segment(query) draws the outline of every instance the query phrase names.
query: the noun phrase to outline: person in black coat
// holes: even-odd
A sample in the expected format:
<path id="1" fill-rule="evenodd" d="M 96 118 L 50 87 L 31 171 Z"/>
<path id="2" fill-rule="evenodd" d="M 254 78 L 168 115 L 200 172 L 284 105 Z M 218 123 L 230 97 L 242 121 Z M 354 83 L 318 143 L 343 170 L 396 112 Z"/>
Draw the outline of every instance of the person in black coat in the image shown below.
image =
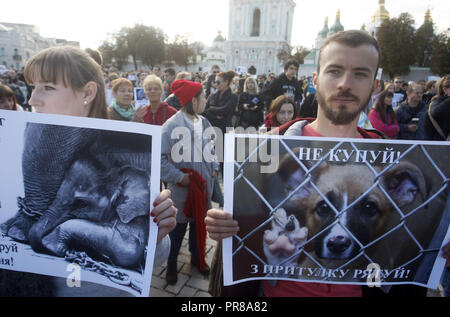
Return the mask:
<path id="1" fill-rule="evenodd" d="M 206 98 L 209 98 L 210 94 L 214 93 L 215 92 L 217 87 L 216 87 L 214 83 L 216 79 L 216 75 L 220 72 L 220 70 L 219 66 L 215 65 L 211 67 L 211 73 L 208 77 L 205 86 L 205 92 Z"/>
<path id="2" fill-rule="evenodd" d="M 425 87 L 425 92 L 423 95 L 422 100 L 426 105 L 430 104 L 431 100 L 436 94 L 436 82 L 437 81 L 433 80 L 427 83 Z"/>
<path id="3" fill-rule="evenodd" d="M 291 97 L 295 102 L 297 104 L 301 103 L 302 99 L 302 88 L 299 81 L 296 78 L 299 67 L 299 63 L 295 60 L 291 59 L 286 62 L 284 68 L 284 72 L 275 79 L 261 94 L 259 99 L 263 100 L 268 106 L 275 98 L 281 95 L 287 95 Z"/>
<path id="4" fill-rule="evenodd" d="M 318 105 L 316 95 L 315 93 L 307 93 L 304 101 L 300 109 L 300 112 L 299 117 L 304 118 L 313 118 L 317 117 Z"/>
<path id="5" fill-rule="evenodd" d="M 216 77 L 217 92 L 210 95 L 207 101 L 205 112 L 203 114 L 210 122 L 212 126 L 217 127 L 221 130 L 224 136 L 227 127 L 232 127 L 232 118 L 233 112 L 238 103 L 238 96 L 232 93 L 230 86 L 233 79 L 237 74 L 232 71 L 218 73 Z"/>
<path id="6" fill-rule="evenodd" d="M 224 136 L 226 132 L 226 127 L 232 127 L 232 119 L 234 111 L 238 103 L 238 96 L 232 92 L 230 87 L 234 77 L 236 76 L 236 72 L 231 71 L 222 72 L 217 75 L 215 83 L 217 87 L 217 91 L 208 97 L 207 102 L 203 116 L 207 118 L 213 127 L 215 127 L 221 130 L 222 136 L 220 139 L 224 140 Z M 216 151 L 218 151 L 218 158 L 221 159 L 224 152 L 223 143 L 221 148 L 219 144 L 216 144 Z M 221 170 L 223 173 L 223 160 L 220 164 Z"/>
<path id="7" fill-rule="evenodd" d="M 239 102 L 238 107 L 239 117 L 236 125 L 244 128 L 253 127 L 256 129 L 262 124 L 263 120 L 263 103 L 259 100 L 258 95 L 258 85 L 256 80 L 252 77 L 248 77 L 244 83 L 244 91 L 239 97 Z"/>
<path id="8" fill-rule="evenodd" d="M 432 99 L 430 104 L 430 108 L 428 112 L 424 117 L 424 126 L 425 140 L 442 141 L 446 141 L 450 134 L 450 120 L 449 122 L 450 114 L 450 76 L 445 76 L 436 84 L 437 88 L 437 95 Z"/>
<path id="9" fill-rule="evenodd" d="M 421 86 L 413 82 L 408 88 L 407 95 L 407 100 L 396 109 L 396 114 L 400 130 L 398 135 L 398 139 L 411 140 L 424 140 L 424 118 L 427 112 L 427 106 L 422 101 L 423 90 Z"/>

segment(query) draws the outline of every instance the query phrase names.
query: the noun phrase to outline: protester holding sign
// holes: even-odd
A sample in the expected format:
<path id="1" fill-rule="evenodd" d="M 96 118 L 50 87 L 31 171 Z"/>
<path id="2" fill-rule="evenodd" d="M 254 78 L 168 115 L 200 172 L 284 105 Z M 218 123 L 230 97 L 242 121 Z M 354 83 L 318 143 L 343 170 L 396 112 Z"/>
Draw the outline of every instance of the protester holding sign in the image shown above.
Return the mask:
<path id="1" fill-rule="evenodd" d="M 214 182 L 219 166 L 214 150 L 214 132 L 208 120 L 199 114 L 205 110 L 206 102 L 202 84 L 185 80 L 178 80 L 172 83 L 172 90 L 180 102 L 182 109 L 163 124 L 161 170 L 162 180 L 168 182 L 169 188 L 173 194 L 174 205 L 178 208 L 177 219 L 177 226 L 170 234 L 172 244 L 167 266 L 166 279 L 169 285 L 175 284 L 177 280 L 177 257 L 189 222 L 189 249 L 191 253 L 191 263 L 198 268 L 201 273 L 208 274 L 209 268 L 205 261 L 205 252 L 206 234 L 204 220 L 207 207 L 211 205 L 211 198 L 213 191 Z M 182 142 L 178 139 L 187 140 L 179 151 L 173 151 Z M 208 153 L 210 157 L 205 157 L 203 153 Z M 174 135 L 179 137 L 174 139 Z"/>
<path id="2" fill-rule="evenodd" d="M 107 119 L 107 109 L 103 74 L 99 65 L 86 53 L 80 49 L 68 46 L 50 48 L 42 51 L 30 59 L 25 68 L 25 77 L 27 81 L 34 89 L 29 102 L 37 112 L 43 113 Z M 3 296 L 55 296 L 68 291 L 65 280 L 53 279 L 54 285 L 49 284 L 48 278 L 22 273 L 12 273 L 1 270 L 0 278 L 2 287 L 0 290 L 8 292 Z M 175 226 L 175 209 L 170 198 L 171 194 L 169 190 L 164 190 L 158 197 L 154 203 L 155 208 L 151 210 L 153 216 L 159 227 L 157 251 L 159 260 L 163 261 L 167 253 L 170 241 L 167 235 Z M 41 184 L 33 190 L 33 197 L 40 199 L 37 191 L 41 190 L 42 197 L 51 204 L 57 193 L 45 191 L 46 184 Z M 97 296 L 101 293 L 101 288 L 95 287 L 86 292 L 85 297 L 90 290 Z M 32 200 L 29 196 L 24 200 Z M 45 173 L 53 173 L 46 170 Z M 62 182 L 61 177 L 58 182 Z"/>
<path id="3" fill-rule="evenodd" d="M 263 118 L 263 105 L 257 97 L 258 93 L 258 86 L 256 80 L 252 77 L 248 77 L 244 83 L 244 89 L 243 93 L 239 97 L 239 102 L 238 106 L 239 116 L 236 126 L 240 126 L 244 128 L 247 128 L 251 126 L 257 129 L 262 122 Z"/>
<path id="4" fill-rule="evenodd" d="M 314 74 L 313 81 L 317 91 L 318 107 L 317 119 L 312 122 L 305 120 L 297 120 L 286 124 L 278 129 L 278 133 L 293 136 L 337 137 L 346 138 L 380 138 L 377 134 L 367 132 L 357 126 L 360 113 L 365 108 L 370 97 L 376 86 L 375 80 L 380 58 L 380 54 L 378 44 L 374 38 L 362 31 L 346 31 L 338 33 L 327 39 L 321 48 L 317 73 Z M 262 282 L 259 292 L 269 297 L 288 296 L 346 296 L 362 296 L 362 287 L 357 285 L 344 285 L 309 283 L 302 283 L 290 281 L 278 280 L 275 285 L 266 281 Z M 207 230 L 211 238 L 217 241 L 230 237 L 239 232 L 240 226 L 230 213 L 221 210 L 213 209 L 208 211 L 206 220 Z M 228 291 L 225 287 L 222 293 L 231 296 L 239 296 L 237 292 L 239 285 Z M 211 280 L 210 289 L 220 291 L 218 280 Z M 274 244 L 279 240 L 274 239 Z M 267 248 L 271 248 L 270 242 Z"/>
<path id="5" fill-rule="evenodd" d="M 128 121 L 139 122 L 143 122 L 143 117 L 146 113 L 146 109 L 142 107 L 135 110 L 135 105 L 133 104 L 134 88 L 132 82 L 127 79 L 123 78 L 119 78 L 112 82 L 112 92 L 115 99 L 112 102 L 108 110 L 108 115 L 109 119 L 115 120 Z"/>

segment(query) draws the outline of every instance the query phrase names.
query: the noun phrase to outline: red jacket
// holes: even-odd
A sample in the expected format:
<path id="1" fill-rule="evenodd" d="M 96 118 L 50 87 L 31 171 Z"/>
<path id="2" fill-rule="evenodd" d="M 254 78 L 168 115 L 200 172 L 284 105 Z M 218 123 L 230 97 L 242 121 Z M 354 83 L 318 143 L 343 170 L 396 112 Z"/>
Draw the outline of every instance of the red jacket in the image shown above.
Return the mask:
<path id="1" fill-rule="evenodd" d="M 399 131 L 399 126 L 397 120 L 395 120 L 392 124 L 390 115 L 387 114 L 387 123 L 384 123 L 381 118 L 380 114 L 377 110 L 373 109 L 370 110 L 368 117 L 373 127 L 378 130 L 382 132 L 391 139 L 395 139 Z"/>
<path id="2" fill-rule="evenodd" d="M 279 127 L 280 125 L 274 117 L 273 119 L 273 114 L 271 113 L 269 113 L 265 118 L 264 124 L 268 131 L 275 127 Z"/>
<path id="3" fill-rule="evenodd" d="M 165 102 L 162 102 L 159 107 L 156 113 L 153 113 L 148 105 L 146 106 L 147 112 L 144 117 L 143 119 L 145 123 L 149 124 L 158 125 L 162 125 L 172 116 L 178 111 Z"/>

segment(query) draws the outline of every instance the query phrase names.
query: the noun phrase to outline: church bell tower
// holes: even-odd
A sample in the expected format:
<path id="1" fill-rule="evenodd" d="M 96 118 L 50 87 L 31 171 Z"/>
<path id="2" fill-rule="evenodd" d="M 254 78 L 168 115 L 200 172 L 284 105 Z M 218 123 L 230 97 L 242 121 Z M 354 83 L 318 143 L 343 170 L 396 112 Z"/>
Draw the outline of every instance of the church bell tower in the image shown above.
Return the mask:
<path id="1" fill-rule="evenodd" d="M 294 10 L 296 5 L 293 0 L 229 0 L 230 13 L 229 17 L 228 52 L 227 66 L 234 71 L 239 67 L 244 67 L 249 68 L 252 66 L 256 68 L 258 74 L 268 73 L 269 71 L 278 73 L 280 70 L 280 63 L 277 57 L 278 52 L 285 44 L 291 44 L 293 18 Z"/>

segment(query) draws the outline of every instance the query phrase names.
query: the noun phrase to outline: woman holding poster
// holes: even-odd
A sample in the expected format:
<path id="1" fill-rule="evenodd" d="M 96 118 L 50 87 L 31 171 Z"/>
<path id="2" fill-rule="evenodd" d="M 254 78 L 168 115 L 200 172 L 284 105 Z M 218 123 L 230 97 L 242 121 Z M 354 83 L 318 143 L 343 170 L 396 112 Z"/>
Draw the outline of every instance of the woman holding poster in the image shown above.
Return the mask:
<path id="1" fill-rule="evenodd" d="M 58 114 L 72 116 L 98 118 L 107 119 L 107 109 L 103 74 L 100 67 L 88 54 L 77 48 L 67 46 L 65 47 L 53 47 L 42 51 L 30 59 L 25 68 L 25 77 L 29 85 L 34 88 L 29 102 L 36 112 L 52 114 Z M 29 274 L 0 270 L 0 296 L 58 296 L 62 293 L 69 297 L 72 290 L 67 288 L 65 279 L 51 279 L 41 276 L 34 276 Z M 170 241 L 167 235 L 175 226 L 175 209 L 170 199 L 171 192 L 165 189 L 152 204 L 156 207 L 151 211 L 152 216 L 159 226 L 158 243 L 156 250 L 157 256 L 162 262 L 167 255 Z M 43 200 L 51 202 L 55 197 L 57 193 L 43 190 L 48 184 L 39 183 L 37 187 L 33 189 L 33 197 L 24 197 L 28 204 L 37 205 Z M 99 287 L 95 285 L 91 288 L 83 289 L 84 296 L 90 295 L 99 296 Z M 55 172 L 44 170 L 47 174 Z M 36 142 L 41 141 L 37 137 Z M 59 182 L 63 181 L 59 177 Z"/>
<path id="2" fill-rule="evenodd" d="M 119 78 L 112 82 L 112 92 L 115 99 L 112 101 L 111 105 L 108 109 L 108 115 L 109 119 L 116 120 L 124 121 L 143 122 L 143 117 L 146 112 L 145 108 L 141 107 L 136 110 L 133 102 L 134 92 L 134 87 L 131 81 L 127 79 L 123 78 Z"/>

